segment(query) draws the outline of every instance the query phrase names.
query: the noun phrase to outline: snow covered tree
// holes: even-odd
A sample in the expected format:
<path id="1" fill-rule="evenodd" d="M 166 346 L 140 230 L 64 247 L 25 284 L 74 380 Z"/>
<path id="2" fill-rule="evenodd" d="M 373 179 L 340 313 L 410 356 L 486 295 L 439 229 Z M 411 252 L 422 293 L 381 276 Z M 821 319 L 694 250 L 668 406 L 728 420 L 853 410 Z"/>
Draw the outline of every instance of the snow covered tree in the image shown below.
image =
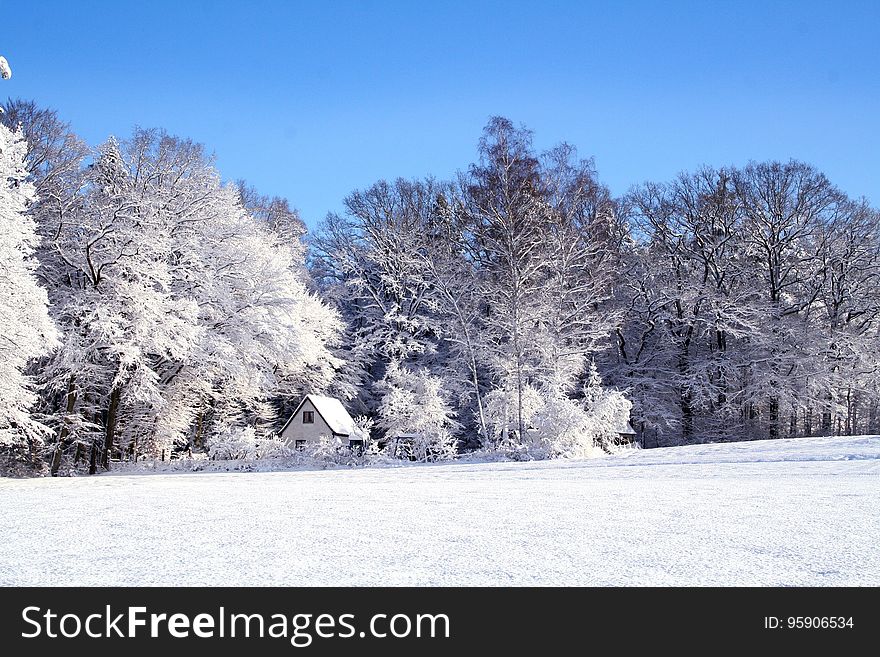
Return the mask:
<path id="1" fill-rule="evenodd" d="M 422 228 L 423 242 L 419 252 L 424 275 L 428 283 L 426 294 L 427 301 L 436 317 L 436 328 L 440 342 L 441 357 L 438 367 L 453 398 L 459 420 L 474 428 L 463 436 L 465 444 L 475 448 L 487 443 L 490 439 L 483 398 L 491 383 L 491 373 L 486 364 L 491 356 L 491 348 L 484 329 L 487 317 L 485 300 L 481 292 L 481 284 L 466 253 L 465 227 L 455 207 L 459 202 L 450 188 L 439 192 L 427 224 Z"/>
<path id="2" fill-rule="evenodd" d="M 90 466 L 91 471 L 115 458 L 168 454 L 175 447 L 204 447 L 206 437 L 232 424 L 251 424 L 261 433 L 269 433 L 276 418 L 272 398 L 327 387 L 338 363 L 327 350 L 341 329 L 336 314 L 306 289 L 301 251 L 262 217 L 249 214 L 236 187 L 224 184 L 199 145 L 154 131 L 138 131 L 127 143 L 111 140 L 97 150 L 95 162 L 86 173 L 81 202 L 66 214 L 53 243 L 65 265 L 70 288 L 59 305 L 58 315 L 67 330 L 65 344 L 43 371 L 48 387 L 66 395 L 67 403 L 58 408 L 59 442 L 76 459 L 80 443 L 99 456 Z"/>
<path id="3" fill-rule="evenodd" d="M 822 258 L 823 285 L 813 313 L 809 319 L 821 337 L 811 350 L 810 358 L 824 364 L 822 376 L 812 377 L 806 381 L 807 389 L 801 409 L 793 409 L 792 422 L 803 422 L 803 432 L 809 435 L 816 429 L 824 432 L 845 434 L 870 433 L 876 430 L 878 396 L 877 377 L 880 355 L 876 346 L 880 319 L 880 214 L 864 201 L 850 201 L 842 205 L 834 223 L 825 227 L 826 234 L 820 254 Z M 825 405 L 820 427 L 818 414 L 814 409 Z M 801 410 L 801 418 L 796 417 L 796 410 Z"/>
<path id="4" fill-rule="evenodd" d="M 742 400 L 737 391 L 741 353 L 737 351 L 737 340 L 755 342 L 763 311 L 753 284 L 741 228 L 742 222 L 728 171 L 705 168 L 692 176 L 684 174 L 668 185 L 648 184 L 632 193 L 628 201 L 635 229 L 646 238 L 644 245 L 630 251 L 617 292 L 619 302 L 627 308 L 627 322 L 617 330 L 618 364 L 611 379 L 640 396 L 640 420 L 649 426 L 688 442 L 695 436 L 737 430 Z"/>
<path id="5" fill-rule="evenodd" d="M 73 438 L 90 441 L 89 450 L 105 468 L 116 446 L 120 416 L 131 402 L 161 407 L 160 375 L 154 366 L 157 359 L 182 358 L 197 337 L 193 322 L 197 306 L 190 300 L 175 299 L 170 288 L 173 244 L 169 226 L 153 204 L 143 200 L 151 190 L 138 176 L 149 178 L 146 162 L 136 177 L 130 174 L 119 144 L 112 139 L 98 149 L 95 161 L 84 177 L 86 184 L 82 202 L 60 225 L 53 243 L 67 267 L 71 288 L 58 306 L 59 321 L 65 329 L 65 343 L 46 368 L 47 383 L 58 391 L 64 390 L 83 414 L 100 418 L 101 431 Z"/>
<path id="6" fill-rule="evenodd" d="M 0 339 L 0 444 L 7 457 L 4 470 L 14 472 L 22 463 L 39 470 L 39 448 L 47 432 L 47 428 L 33 419 L 30 410 L 36 399 L 30 378 L 25 375 L 25 369 L 32 360 L 47 355 L 57 345 L 57 331 L 47 312 L 48 299 L 45 290 L 38 285 L 35 275 L 37 263 L 32 254 L 38 241 L 33 219 L 27 215 L 27 204 L 34 199 L 34 187 L 27 179 L 25 161 L 27 146 L 24 137 L 0 124 L 0 317 L 4 331 Z"/>
<path id="7" fill-rule="evenodd" d="M 626 317 L 618 329 L 615 359 L 606 366 L 612 382 L 632 392 L 636 400 L 635 418 L 642 431 L 656 431 L 661 442 L 778 437 L 852 430 L 853 410 L 872 395 L 869 337 L 876 328 L 876 210 L 849 200 L 815 169 L 799 162 L 769 163 L 728 170 L 703 169 L 665 185 L 647 184 L 626 199 L 638 242 L 629 245 L 615 296 Z"/>
<path id="8" fill-rule="evenodd" d="M 90 153 L 87 145 L 74 133 L 69 124 L 61 120 L 56 111 L 38 106 L 34 101 L 9 98 L 4 105 L 5 113 L 0 116 L 0 122 L 11 130 L 21 129 L 27 143 L 25 166 L 29 175 L 29 181 L 34 185 L 37 197 L 35 204 L 29 208 L 40 229 L 44 223 L 52 227 L 54 219 L 48 215 L 52 212 L 58 213 L 71 203 L 81 183 L 81 169 L 84 158 Z M 44 232 L 43 250 L 50 250 L 52 233 Z"/>
<path id="9" fill-rule="evenodd" d="M 526 396 L 537 390 L 547 400 L 575 395 L 589 357 L 603 348 L 616 322 L 616 310 L 605 302 L 611 295 L 614 267 L 625 231 L 607 189 L 598 183 L 591 161 L 579 161 L 573 148 L 564 144 L 539 157 L 533 151 L 530 131 L 515 128 L 509 120 L 496 116 L 487 126 L 480 144 L 480 160 L 461 181 L 462 195 L 454 210 L 461 218 L 463 249 L 471 263 L 485 313 L 481 352 L 493 377 L 492 387 L 500 391 L 515 390 L 518 441 L 529 442 L 524 435 L 529 428 Z"/>
<path id="10" fill-rule="evenodd" d="M 430 374 L 426 368 L 413 371 L 392 362 L 387 369 L 385 376 L 377 385 L 380 391 L 381 401 L 378 410 L 378 427 L 384 431 L 386 443 L 396 456 L 414 459 L 420 461 L 437 461 L 454 457 L 457 451 L 455 433 L 461 426 L 453 419 L 455 414 L 448 404 L 439 378 Z"/>
<path id="11" fill-rule="evenodd" d="M 545 398 L 539 391 L 528 383 L 519 388 L 515 379 L 509 379 L 493 389 L 485 397 L 484 401 L 490 440 L 488 447 L 514 453 L 530 453 L 540 446 L 532 432 L 535 419 L 544 406 Z M 522 425 L 525 430 L 519 430 Z"/>
<path id="12" fill-rule="evenodd" d="M 515 427 L 503 420 L 505 441 L 522 440 L 529 423 L 525 396 L 537 391 L 546 398 L 576 395 L 589 356 L 601 349 L 616 321 L 616 311 L 603 303 L 611 296 L 612 270 L 625 232 L 607 189 L 599 184 L 591 162 L 578 160 L 574 149 L 564 145 L 539 157 L 533 150 L 529 132 L 500 117 L 491 120 L 480 143 L 480 160 L 452 186 L 430 180 L 382 182 L 346 198 L 346 216 L 330 215 L 312 245 L 312 272 L 323 294 L 337 304 L 350 329 L 344 357 L 353 368 L 351 387 L 371 391 L 371 384 L 384 381 L 388 367 L 423 369 L 440 379 L 471 448 L 499 438 L 499 417 L 489 419 L 485 403 L 490 395 L 497 409 L 506 408 L 511 389 L 515 398 Z M 362 393 L 362 411 L 375 412 L 381 400 Z"/>
<path id="13" fill-rule="evenodd" d="M 270 197 L 259 194 L 256 189 L 242 181 L 238 181 L 237 185 L 242 205 L 251 217 L 264 224 L 272 233 L 278 237 L 280 243 L 290 249 L 293 263 L 295 263 L 304 283 L 311 283 L 305 266 L 307 250 L 305 242 L 307 233 L 307 229 L 297 210 L 291 207 L 287 199 L 280 197 Z"/>
<path id="14" fill-rule="evenodd" d="M 348 324 L 349 337 L 343 357 L 354 372 L 354 379 L 349 384 L 350 390 L 359 392 L 359 410 L 375 411 L 378 401 L 371 393 L 371 384 L 381 379 L 390 362 L 415 362 L 433 369 L 440 329 L 429 295 L 431 285 L 424 267 L 425 232 L 438 189 L 432 181 L 416 182 L 398 180 L 393 183 L 380 181 L 364 192 L 355 191 L 345 199 L 346 216 L 330 215 L 312 243 L 312 272 L 326 297 L 334 301 Z"/>
<path id="15" fill-rule="evenodd" d="M 776 162 L 752 164 L 737 173 L 734 182 L 743 214 L 743 229 L 754 268 L 755 280 L 759 281 L 766 310 L 763 326 L 761 356 L 764 366 L 754 372 L 766 418 L 767 437 L 776 438 L 782 435 L 782 412 L 803 403 L 804 387 L 807 380 L 825 374 L 818 360 L 810 355 L 812 345 L 817 339 L 809 313 L 820 297 L 828 277 L 823 253 L 827 247 L 828 228 L 833 230 L 846 203 L 845 196 L 830 183 L 826 177 L 809 165 L 794 161 L 783 164 Z"/>
<path id="16" fill-rule="evenodd" d="M 493 346 L 492 367 L 504 380 L 512 382 L 516 395 L 516 430 L 522 437 L 528 424 L 524 406 L 524 396 L 531 377 L 539 365 L 537 339 L 541 333 L 540 317 L 544 299 L 544 286 L 550 267 L 544 231 L 546 208 L 541 192 L 539 163 L 533 152 L 530 131 L 516 129 L 510 121 L 501 117 L 494 117 L 486 127 L 480 142 L 480 162 L 472 167 L 463 184 L 465 195 L 460 211 L 466 218 L 469 254 L 475 265 L 482 288 L 481 293 L 493 319 L 483 328 Z"/>
<path id="17" fill-rule="evenodd" d="M 608 344 L 609 336 L 619 320 L 619 311 L 609 303 L 618 268 L 622 241 L 627 233 L 607 188 L 600 184 L 592 160 L 578 160 L 575 148 L 563 143 L 542 156 L 542 188 L 548 212 L 541 230 L 547 243 L 549 265 L 547 278 L 544 283 L 544 299 L 540 327 L 546 334 L 541 375 L 542 385 L 553 396 L 572 393 L 585 373 L 587 361 Z"/>

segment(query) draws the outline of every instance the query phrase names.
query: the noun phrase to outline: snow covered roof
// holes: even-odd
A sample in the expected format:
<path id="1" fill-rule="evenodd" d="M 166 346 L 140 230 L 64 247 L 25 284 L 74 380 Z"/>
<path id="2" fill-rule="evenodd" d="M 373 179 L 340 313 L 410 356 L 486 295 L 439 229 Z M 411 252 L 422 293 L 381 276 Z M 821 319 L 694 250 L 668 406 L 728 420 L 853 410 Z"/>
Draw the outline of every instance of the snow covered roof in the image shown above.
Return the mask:
<path id="1" fill-rule="evenodd" d="M 308 394 L 303 402 L 307 400 L 311 402 L 320 415 L 328 425 L 333 433 L 344 435 L 351 435 L 354 430 L 355 425 L 353 420 L 340 401 L 334 398 L 318 395 Z"/>
<path id="2" fill-rule="evenodd" d="M 618 434 L 629 435 L 636 435 L 636 432 L 627 420 L 618 430 Z"/>

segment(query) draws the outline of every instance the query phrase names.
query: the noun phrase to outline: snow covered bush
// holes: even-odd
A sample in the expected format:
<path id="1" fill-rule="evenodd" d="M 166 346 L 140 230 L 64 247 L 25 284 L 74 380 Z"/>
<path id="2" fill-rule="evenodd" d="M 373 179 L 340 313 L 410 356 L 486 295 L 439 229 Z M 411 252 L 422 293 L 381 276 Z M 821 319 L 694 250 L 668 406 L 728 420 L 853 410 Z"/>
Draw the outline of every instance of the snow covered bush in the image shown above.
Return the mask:
<path id="1" fill-rule="evenodd" d="M 515 458 L 534 458 L 530 454 L 538 445 L 539 441 L 532 431 L 534 420 L 544 405 L 544 401 L 540 393 L 527 383 L 522 389 L 522 422 L 526 430 L 524 436 L 520 436 L 518 430 L 520 414 L 518 404 L 520 397 L 513 381 L 509 381 L 506 385 L 493 391 L 486 395 L 484 401 L 487 426 L 491 443 L 488 447 L 493 450 L 500 450 L 508 453 Z"/>
<path id="2" fill-rule="evenodd" d="M 351 436 L 352 440 L 362 440 L 366 449 L 369 449 L 374 443 L 372 436 L 372 432 L 376 422 L 371 418 L 364 415 L 359 415 L 353 419 L 354 425 Z"/>
<path id="3" fill-rule="evenodd" d="M 368 458 L 366 454 L 356 450 L 352 450 L 347 443 L 335 437 L 322 436 L 317 443 L 312 444 L 305 454 L 318 465 L 325 467 L 329 465 L 360 465 L 366 463 Z"/>
<path id="4" fill-rule="evenodd" d="M 486 397 L 487 415 L 493 438 L 493 449 L 517 460 L 526 460 L 562 457 L 573 458 L 589 456 L 594 451 L 593 426 L 590 417 L 579 402 L 568 398 L 561 393 L 544 394 L 528 385 L 523 391 L 523 406 L 522 421 L 526 429 L 521 437 L 518 431 L 519 419 L 516 406 L 518 396 L 515 390 L 503 389 L 494 391 Z"/>
<path id="5" fill-rule="evenodd" d="M 559 390 L 542 392 L 529 385 L 524 386 L 522 397 L 522 422 L 526 429 L 521 437 L 519 433 L 518 392 L 510 386 L 494 390 L 485 397 L 486 414 L 492 440 L 490 451 L 500 452 L 516 460 L 550 458 L 586 458 L 613 449 L 619 441 L 619 433 L 627 424 L 632 404 L 617 390 L 604 388 L 595 365 L 591 364 L 582 399 L 572 399 Z"/>
<path id="6" fill-rule="evenodd" d="M 414 372 L 396 363 L 391 363 L 383 379 L 378 386 L 382 393 L 379 409 L 379 427 L 384 430 L 387 448 L 394 457 L 420 461 L 435 461 L 453 459 L 457 452 L 457 442 L 454 433 L 460 426 L 453 420 L 454 414 L 444 395 L 441 378 L 431 375 L 425 367 Z"/>
<path id="7" fill-rule="evenodd" d="M 560 395 L 554 395 L 547 400 L 535 419 L 535 431 L 541 442 L 545 455 L 550 458 L 584 458 L 595 455 L 598 449 L 595 444 L 596 426 L 593 419 L 579 402 Z"/>
<path id="8" fill-rule="evenodd" d="M 274 436 L 258 437 L 253 427 L 229 427 L 211 438 L 207 447 L 211 460 L 247 460 L 289 457 L 292 451 L 281 441 Z"/>
<path id="9" fill-rule="evenodd" d="M 628 426 L 632 404 L 620 391 L 612 388 L 603 387 L 601 378 L 595 364 L 591 364 L 587 383 L 584 387 L 584 408 L 591 422 L 591 429 L 594 444 L 609 452 L 618 445 L 621 431 Z"/>
<path id="10" fill-rule="evenodd" d="M 275 459 L 288 457 L 292 455 L 292 450 L 281 440 L 276 435 L 272 435 L 257 439 L 257 445 L 256 458 L 261 459 Z"/>
<path id="11" fill-rule="evenodd" d="M 252 459 L 256 457 L 258 446 L 255 432 L 252 427 L 230 427 L 212 437 L 207 445 L 211 460 Z"/>

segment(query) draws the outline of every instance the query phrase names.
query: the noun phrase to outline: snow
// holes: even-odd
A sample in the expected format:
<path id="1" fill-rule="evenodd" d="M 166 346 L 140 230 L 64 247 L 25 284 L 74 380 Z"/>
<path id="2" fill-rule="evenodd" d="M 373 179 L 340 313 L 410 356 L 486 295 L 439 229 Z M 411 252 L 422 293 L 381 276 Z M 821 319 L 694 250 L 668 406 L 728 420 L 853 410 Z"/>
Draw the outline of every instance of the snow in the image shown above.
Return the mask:
<path id="1" fill-rule="evenodd" d="M 314 394 L 310 394 L 306 397 L 314 406 L 334 433 L 344 435 L 351 435 L 355 429 L 353 420 L 340 401 L 334 398 Z"/>
<path id="2" fill-rule="evenodd" d="M 879 586 L 880 577 L 880 436 L 765 441 L 626 451 L 618 455 L 582 461 L 475 463 L 280 472 L 99 475 L 95 477 L 0 480 L 0 585 L 758 585 Z"/>

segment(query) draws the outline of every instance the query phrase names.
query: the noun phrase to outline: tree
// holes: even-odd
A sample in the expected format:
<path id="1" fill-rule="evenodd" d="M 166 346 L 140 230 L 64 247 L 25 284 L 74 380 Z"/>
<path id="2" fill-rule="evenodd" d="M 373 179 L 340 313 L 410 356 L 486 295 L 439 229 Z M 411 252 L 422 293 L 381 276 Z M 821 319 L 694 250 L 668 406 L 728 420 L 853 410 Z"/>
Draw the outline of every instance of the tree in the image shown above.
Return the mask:
<path id="1" fill-rule="evenodd" d="M 591 161 L 579 161 L 573 147 L 563 144 L 539 157 L 533 151 L 530 131 L 515 128 L 509 120 L 497 116 L 488 123 L 480 144 L 480 161 L 460 180 L 461 200 L 455 207 L 461 228 L 462 248 L 472 266 L 484 312 L 482 353 L 486 355 L 494 389 L 516 391 L 516 431 L 523 440 L 529 423 L 524 403 L 530 390 L 537 390 L 548 400 L 575 394 L 589 357 L 603 347 L 616 321 L 616 311 L 604 302 L 610 297 L 613 269 L 624 233 L 608 190 L 599 184 Z"/>
<path id="2" fill-rule="evenodd" d="M 751 164 L 736 174 L 734 183 L 743 214 L 743 227 L 756 279 L 760 284 L 766 306 L 764 330 L 763 366 L 759 371 L 757 384 L 761 387 L 766 404 L 768 438 L 781 437 L 781 413 L 783 408 L 795 409 L 802 401 L 806 381 L 826 375 L 818 360 L 810 356 L 811 345 L 818 340 L 809 314 L 819 299 L 828 277 L 824 253 L 827 248 L 828 231 L 833 230 L 846 203 L 845 196 L 829 182 L 825 176 L 809 165 L 794 161 L 784 164 L 776 162 Z M 830 424 L 831 408 L 822 410 Z"/>
<path id="3" fill-rule="evenodd" d="M 457 449 L 454 433 L 461 426 L 453 419 L 455 414 L 448 404 L 441 380 L 423 368 L 414 372 L 393 362 L 388 368 L 385 376 L 378 386 L 382 392 L 378 413 L 378 427 L 384 431 L 388 448 L 396 451 L 395 456 L 412 458 L 419 461 L 430 461 L 445 460 L 455 456 Z"/>
<path id="4" fill-rule="evenodd" d="M 876 431 L 878 396 L 876 382 L 880 360 L 876 345 L 880 315 L 880 214 L 864 201 L 851 201 L 842 205 L 837 220 L 824 228 L 821 268 L 825 277 L 819 299 L 810 321 L 816 324 L 822 338 L 812 351 L 811 358 L 824 364 L 825 376 L 807 379 L 808 399 L 830 399 L 837 419 L 834 433 L 850 434 Z M 812 432 L 812 403 L 803 410 L 804 431 L 808 434 Z M 825 421 L 825 430 L 830 429 Z"/>
<path id="5" fill-rule="evenodd" d="M 22 463 L 39 470 L 39 449 L 48 429 L 31 417 L 30 410 L 36 399 L 31 381 L 25 374 L 26 367 L 34 359 L 47 355 L 57 344 L 57 331 L 47 312 L 48 299 L 45 290 L 38 285 L 35 277 L 36 263 L 32 253 L 39 242 L 33 220 L 26 214 L 28 202 L 34 200 L 34 188 L 28 181 L 25 167 L 26 143 L 22 135 L 0 124 L 0 264 L 0 314 L 4 332 L 0 340 L 0 444 L 8 456 L 7 470 L 15 471 Z"/>
<path id="6" fill-rule="evenodd" d="M 30 181 L 35 187 L 37 208 L 48 207 L 58 210 L 71 202 L 71 198 L 79 188 L 82 162 L 89 152 L 88 147 L 72 130 L 69 124 L 61 120 L 55 110 L 40 107 L 33 101 L 9 98 L 5 105 L 5 112 L 0 118 L 0 122 L 11 130 L 21 129 L 27 143 L 25 162 Z M 38 223 L 48 218 L 38 216 Z M 33 212 L 37 216 L 43 212 Z"/>
<path id="7" fill-rule="evenodd" d="M 417 362 L 436 371 L 439 330 L 439 322 L 429 296 L 431 285 L 425 266 L 426 231 L 438 188 L 431 180 L 423 182 L 398 180 L 393 183 L 380 181 L 365 191 L 355 191 L 345 199 L 346 216 L 330 215 L 313 241 L 312 272 L 325 296 L 334 301 L 348 324 L 350 335 L 343 357 L 356 374 L 349 387 L 352 392 L 357 391 L 361 410 L 375 412 L 379 401 L 370 386 L 381 380 L 391 363 Z"/>
<path id="8" fill-rule="evenodd" d="M 507 118 L 495 117 L 487 124 L 480 142 L 480 163 L 471 166 L 468 176 L 463 180 L 464 202 L 461 207 L 468 238 L 468 255 L 474 264 L 481 284 L 481 293 L 492 319 L 484 328 L 492 348 L 492 367 L 503 379 L 502 387 L 509 387 L 516 391 L 516 430 L 522 437 L 527 427 L 527 419 L 524 413 L 524 396 L 530 378 L 539 365 L 536 359 L 539 348 L 533 338 L 540 334 L 535 330 L 544 298 L 544 284 L 551 266 L 544 232 L 546 209 L 541 193 L 539 163 L 532 150 L 531 133 L 524 129 L 517 130 Z"/>
<path id="9" fill-rule="evenodd" d="M 302 252 L 262 216 L 249 214 L 236 187 L 221 184 L 217 173 L 199 145 L 155 131 L 136 131 L 132 139 L 121 144 L 112 139 L 97 150 L 94 164 L 86 171 L 81 202 L 64 218 L 53 244 L 66 267 L 70 289 L 57 310 L 68 330 L 65 345 L 44 369 L 49 388 L 67 392 L 68 405 L 59 408 L 60 437 L 77 444 L 88 440 L 101 465 L 108 467 L 112 458 L 167 454 L 176 446 L 204 447 L 205 437 L 232 424 L 251 424 L 261 433 L 269 433 L 276 417 L 272 399 L 327 386 L 338 363 L 328 351 L 340 328 L 336 315 L 305 288 Z"/>
<path id="10" fill-rule="evenodd" d="M 630 253 L 625 285 L 618 290 L 628 311 L 627 325 L 616 330 L 620 363 L 625 374 L 614 381 L 640 392 L 645 422 L 661 430 L 679 432 L 684 443 L 702 435 L 735 435 L 742 428 L 738 422 L 742 400 L 738 379 L 745 354 L 738 348 L 756 343 L 763 310 L 753 286 L 741 230 L 742 220 L 728 171 L 705 168 L 694 174 L 683 174 L 668 185 L 648 184 L 632 192 L 628 201 L 636 231 L 645 238 L 644 244 Z M 678 406 L 674 411 L 667 406 L 671 402 Z"/>
<path id="11" fill-rule="evenodd" d="M 592 160 L 578 160 L 576 148 L 562 143 L 542 156 L 542 188 L 548 213 L 542 231 L 548 252 L 548 275 L 544 283 L 545 302 L 541 312 L 544 321 L 541 326 L 546 332 L 547 353 L 543 357 L 542 384 L 552 398 L 573 393 L 593 356 L 607 345 L 609 335 L 619 320 L 619 311 L 608 303 L 615 282 L 622 244 L 626 231 L 608 189 L 599 183 Z"/>
<path id="12" fill-rule="evenodd" d="M 703 169 L 695 174 L 684 174 L 670 184 L 647 184 L 634 191 L 626 201 L 637 241 L 629 248 L 616 297 L 626 316 L 617 333 L 616 357 L 608 370 L 612 382 L 630 389 L 636 397 L 636 423 L 679 441 L 780 437 L 813 433 L 817 427 L 826 433 L 852 431 L 861 405 L 871 406 L 874 393 L 870 381 L 875 368 L 869 336 L 876 330 L 877 214 L 865 204 L 852 202 L 813 167 L 795 161 L 784 164 L 769 162 L 728 170 Z"/>
<path id="13" fill-rule="evenodd" d="M 330 215 L 312 244 L 311 270 L 323 294 L 335 302 L 350 327 L 344 357 L 351 368 L 350 387 L 360 389 L 361 410 L 375 414 L 386 391 L 387 371 L 427 371 L 440 382 L 463 429 L 465 444 L 487 446 L 498 437 L 499 417 L 489 418 L 486 403 L 490 396 L 496 408 L 515 409 L 513 427 L 503 418 L 505 441 L 510 430 L 523 439 L 530 421 L 525 398 L 534 392 L 548 398 L 579 394 L 579 383 L 590 355 L 602 348 L 616 319 L 616 312 L 603 303 L 610 297 L 613 267 L 624 232 L 608 190 L 599 184 L 591 162 L 578 160 L 574 149 L 564 145 L 540 157 L 533 152 L 529 131 L 515 128 L 506 118 L 491 119 L 480 143 L 480 161 L 451 185 L 432 180 L 381 182 L 346 198 L 346 215 Z"/>

